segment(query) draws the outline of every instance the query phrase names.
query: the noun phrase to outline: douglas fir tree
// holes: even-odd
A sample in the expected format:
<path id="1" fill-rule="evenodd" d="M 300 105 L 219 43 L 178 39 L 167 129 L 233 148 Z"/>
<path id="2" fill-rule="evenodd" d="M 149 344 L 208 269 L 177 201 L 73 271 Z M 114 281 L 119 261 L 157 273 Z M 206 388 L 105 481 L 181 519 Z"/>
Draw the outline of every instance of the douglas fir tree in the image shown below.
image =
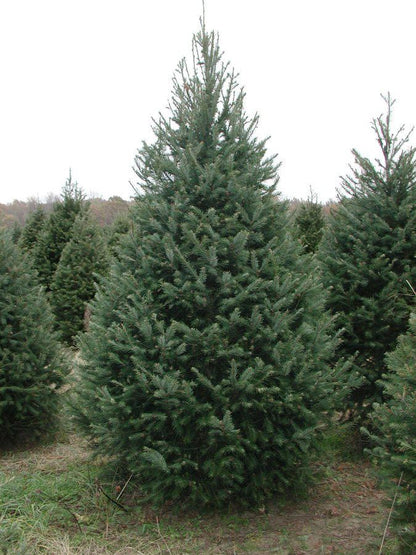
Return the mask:
<path id="1" fill-rule="evenodd" d="M 183 60 L 175 77 L 170 117 L 160 116 L 154 127 L 155 143 L 144 144 L 135 161 L 139 187 L 145 192 L 135 208 L 133 229 L 125 237 L 111 271 L 93 302 L 90 329 L 81 342 L 80 382 L 76 390 L 77 420 L 99 450 L 124 462 L 154 503 L 185 498 L 189 503 L 224 504 L 234 499 L 255 504 L 297 482 L 307 470 L 308 456 L 317 443 L 317 430 L 334 397 L 334 385 L 340 391 L 337 374 L 328 364 L 334 345 L 331 321 L 324 311 L 324 297 L 313 266 L 299 256 L 299 250 L 286 231 L 288 224 L 285 206 L 274 195 L 278 171 L 273 159 L 265 157 L 265 144 L 254 137 L 258 118 L 248 119 L 243 108 L 244 95 L 228 65 L 223 64 L 215 35 L 202 30 L 193 40 L 193 72 Z"/>
<path id="2" fill-rule="evenodd" d="M 409 135 L 403 135 L 403 128 L 393 132 L 391 121 L 391 112 L 394 102 L 389 96 L 385 99 L 387 106 L 386 114 L 375 119 L 372 124 L 381 152 L 381 158 L 373 162 L 354 151 L 356 166 L 351 177 L 344 178 L 343 185 L 345 193 L 331 218 L 321 250 L 325 284 L 329 292 L 329 305 L 332 311 L 338 315 L 338 325 L 345 329 L 339 354 L 345 357 L 355 357 L 353 368 L 362 378 L 361 386 L 352 391 L 349 406 L 352 416 L 365 422 L 373 402 L 383 401 L 383 388 L 378 379 L 388 371 L 385 362 L 385 352 L 393 350 L 398 336 L 407 329 L 410 307 L 413 301 L 407 282 L 416 283 L 416 174 L 415 149 L 407 146 Z"/>

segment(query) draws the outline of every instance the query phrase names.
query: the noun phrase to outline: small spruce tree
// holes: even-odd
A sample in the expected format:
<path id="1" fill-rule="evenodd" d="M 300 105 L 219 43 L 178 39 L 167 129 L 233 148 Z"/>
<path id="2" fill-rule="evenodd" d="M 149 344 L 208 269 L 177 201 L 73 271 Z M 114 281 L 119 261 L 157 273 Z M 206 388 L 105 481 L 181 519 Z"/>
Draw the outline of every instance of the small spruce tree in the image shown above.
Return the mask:
<path id="1" fill-rule="evenodd" d="M 19 246 L 26 252 L 32 251 L 35 247 L 45 224 L 46 219 L 46 215 L 44 210 L 42 206 L 38 206 L 37 208 L 30 213 L 23 228 L 22 233 L 19 239 Z"/>
<path id="2" fill-rule="evenodd" d="M 58 405 L 57 389 L 62 383 L 65 366 L 58 341 L 53 329 L 53 317 L 43 291 L 37 282 L 35 274 L 29 262 L 12 242 L 10 236 L 4 231 L 0 231 L 0 425 L 0 446 L 17 440 L 21 433 L 32 434 L 41 434 L 50 428 Z"/>
<path id="3" fill-rule="evenodd" d="M 12 240 L 14 244 L 18 244 L 22 233 L 22 227 L 18 221 L 15 221 L 12 226 L 10 231 L 10 235 Z"/>
<path id="4" fill-rule="evenodd" d="M 87 213 L 77 217 L 73 226 L 72 237 L 64 248 L 51 284 L 51 303 L 61 337 L 66 344 L 73 345 L 77 334 L 84 330 L 84 317 L 87 304 L 95 294 L 95 282 L 98 276 L 103 274 L 107 271 L 109 262 L 105 243 L 100 229 Z"/>
<path id="5" fill-rule="evenodd" d="M 411 306 L 413 300 L 405 280 L 416 283 L 416 210 L 416 171 L 415 148 L 408 146 L 409 135 L 403 134 L 403 127 L 396 132 L 392 127 L 391 118 L 394 101 L 389 96 L 385 97 L 387 112 L 373 121 L 372 127 L 375 132 L 382 157 L 373 162 L 353 150 L 355 165 L 352 169 L 352 175 L 343 180 L 343 192 L 338 205 L 330 218 L 320 253 L 322 263 L 324 282 L 329 293 L 329 306 L 333 313 L 338 315 L 337 324 L 344 329 L 343 341 L 338 352 L 343 357 L 354 357 L 353 369 L 361 376 L 361 385 L 352 391 L 347 407 L 351 409 L 353 417 L 364 422 L 373 402 L 384 401 L 384 396 L 380 378 L 388 369 L 385 363 L 385 353 L 393 350 L 398 336 L 406 330 Z"/>
<path id="6" fill-rule="evenodd" d="M 72 237 L 72 227 L 77 216 L 84 213 L 87 209 L 88 205 L 85 201 L 85 197 L 78 184 L 73 182 L 71 172 L 62 191 L 62 199 L 54 205 L 52 212 L 48 217 L 39 236 L 36 247 L 33 251 L 34 266 L 38 272 L 40 281 L 49 292 L 53 276 L 59 262 L 60 257 L 65 246 Z"/>
<path id="7" fill-rule="evenodd" d="M 338 393 L 342 393 L 338 370 L 329 366 L 335 342 L 331 321 L 324 309 L 325 298 L 312 260 L 299 256 L 300 247 L 289 237 L 286 205 L 276 197 L 277 167 L 273 158 L 266 158 L 265 142 L 254 138 L 258 118 L 248 119 L 243 108 L 244 95 L 228 65 L 223 63 L 215 35 L 202 31 L 193 38 L 193 73 L 183 60 L 175 77 L 170 117 L 160 116 L 154 127 L 155 143 L 144 144 L 135 161 L 139 187 L 144 191 L 132 216 L 134 227 L 125 237 L 108 278 L 104 280 L 92 304 L 91 328 L 81 339 L 80 381 L 75 389 L 76 420 L 101 452 L 125 463 L 154 503 L 182 499 L 193 504 L 226 504 L 233 500 L 255 504 L 296 484 L 309 471 L 308 458 L 318 444 L 319 428 Z"/>
<path id="8" fill-rule="evenodd" d="M 310 195 L 307 200 L 301 203 L 296 212 L 295 219 L 295 235 L 301 243 L 306 253 L 316 253 L 323 235 L 325 222 L 323 214 L 322 205 L 318 202 L 317 197 L 318 196 L 311 191 Z"/>
<path id="9" fill-rule="evenodd" d="M 107 227 L 107 246 L 109 253 L 113 256 L 117 256 L 119 245 L 123 238 L 130 230 L 132 226 L 131 217 L 127 214 L 121 214 L 116 217 L 114 221 L 111 225 Z"/>
<path id="10" fill-rule="evenodd" d="M 398 533 L 400 541 L 400 553 L 414 553 L 416 546 L 416 315 L 414 312 L 410 318 L 409 332 L 399 337 L 397 348 L 385 358 L 390 372 L 384 376 L 383 386 L 389 397 L 389 402 L 382 404 L 375 404 L 372 416 L 373 430 L 372 439 L 377 445 L 372 452 L 373 457 L 380 467 L 384 478 L 383 484 L 396 500 L 394 506 L 392 523 Z"/>

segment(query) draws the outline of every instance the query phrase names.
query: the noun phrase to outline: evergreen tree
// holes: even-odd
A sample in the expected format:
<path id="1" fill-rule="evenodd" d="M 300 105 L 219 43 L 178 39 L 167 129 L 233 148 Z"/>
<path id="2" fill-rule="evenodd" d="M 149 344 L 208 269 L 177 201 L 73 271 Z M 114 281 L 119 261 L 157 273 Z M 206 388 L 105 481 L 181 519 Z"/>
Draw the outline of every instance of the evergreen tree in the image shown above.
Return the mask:
<path id="1" fill-rule="evenodd" d="M 33 254 L 35 268 L 37 269 L 41 283 L 49 290 L 51 285 L 53 275 L 57 267 L 62 252 L 65 246 L 72 237 L 72 227 L 77 216 L 84 213 L 87 209 L 88 205 L 85 201 L 85 197 L 77 183 L 72 182 L 71 172 L 62 192 L 62 200 L 56 203 L 51 213 L 46 221 Z"/>
<path id="2" fill-rule="evenodd" d="M 58 329 L 64 342 L 70 345 L 74 343 L 76 335 L 84 329 L 84 317 L 87 304 L 95 294 L 95 281 L 98 275 L 105 273 L 108 268 L 108 260 L 105 243 L 98 225 L 86 214 L 78 217 L 74 222 L 72 237 L 63 250 L 51 284 L 51 303 L 56 319 Z"/>
<path id="3" fill-rule="evenodd" d="M 10 236 L 14 244 L 18 244 L 22 233 L 22 227 L 19 222 L 15 221 L 12 226 L 10 232 Z"/>
<path id="4" fill-rule="evenodd" d="M 117 256 L 119 245 L 125 235 L 131 230 L 132 224 L 130 216 L 126 214 L 122 214 L 117 216 L 112 225 L 108 227 L 107 234 L 107 245 L 110 255 Z"/>
<path id="5" fill-rule="evenodd" d="M 330 319 L 323 309 L 325 299 L 312 262 L 299 256 L 299 248 L 288 234 L 287 207 L 276 198 L 277 167 L 273 158 L 266 158 L 265 142 L 254 138 L 258 118 L 249 119 L 243 109 L 243 95 L 229 66 L 222 62 L 215 35 L 203 30 L 195 36 L 193 74 L 183 60 L 175 77 L 170 117 L 161 115 L 154 128 L 156 139 L 153 144 L 144 144 L 135 161 L 139 187 L 144 191 L 133 214 L 134 225 L 93 302 L 90 329 L 81 339 L 80 381 L 75 390 L 76 417 L 84 432 L 93 439 L 98 451 L 124 462 L 153 502 L 183 499 L 190 503 L 225 504 L 232 500 L 256 503 L 295 484 L 308 472 L 308 457 L 317 445 L 320 425 L 337 393 L 342 393 L 337 371 L 328 366 L 334 346 Z"/>
<path id="6" fill-rule="evenodd" d="M 389 374 L 384 377 L 383 385 L 389 397 L 388 403 L 382 404 L 376 404 L 372 419 L 377 434 L 371 437 L 378 444 L 372 454 L 381 468 L 385 486 L 392 496 L 397 495 L 393 513 L 393 524 L 399 534 L 400 542 L 400 553 L 414 553 L 416 548 L 416 314 L 412 313 L 410 320 L 410 326 L 407 334 L 400 336 L 396 349 L 386 357 Z"/>
<path id="7" fill-rule="evenodd" d="M 306 253 L 315 253 L 317 250 L 322 238 L 325 223 L 323 213 L 322 206 L 318 201 L 316 196 L 312 191 L 306 202 L 302 202 L 295 215 L 295 235 L 300 241 Z"/>
<path id="8" fill-rule="evenodd" d="M 53 318 L 43 291 L 37 283 L 33 269 L 27 260 L 13 243 L 5 231 L 0 231 L 0 423 L 0 446 L 16 440 L 21 432 L 40 434 L 51 427 L 51 418 L 56 411 L 58 402 L 56 391 L 63 379 L 64 362 L 60 353 L 60 348 L 53 330 Z"/>
<path id="9" fill-rule="evenodd" d="M 355 357 L 353 367 L 361 376 L 362 384 L 352 392 L 349 406 L 358 419 L 365 420 L 372 403 L 383 400 L 383 389 L 378 380 L 387 370 L 384 358 L 386 352 L 393 350 L 398 336 L 406 330 L 412 298 L 405 280 L 416 283 L 416 267 L 414 263 L 416 254 L 416 180 L 415 148 L 407 146 L 409 135 L 403 134 L 403 127 L 396 132 L 392 130 L 391 113 L 394 102 L 389 95 L 386 99 L 387 112 L 373 121 L 372 127 L 375 132 L 382 156 L 374 162 L 354 151 L 355 163 L 352 175 L 343 180 L 344 194 L 331 218 L 321 250 L 321 258 L 324 269 L 324 281 L 329 291 L 329 305 L 334 314 L 338 314 L 338 325 L 344 329 L 343 340 L 339 353 L 343 356 Z"/>
<path id="10" fill-rule="evenodd" d="M 36 246 L 39 236 L 43 229 L 45 223 L 46 217 L 45 211 L 42 206 L 38 206 L 34 211 L 30 213 L 28 217 L 19 240 L 19 245 L 24 251 L 29 252 Z"/>

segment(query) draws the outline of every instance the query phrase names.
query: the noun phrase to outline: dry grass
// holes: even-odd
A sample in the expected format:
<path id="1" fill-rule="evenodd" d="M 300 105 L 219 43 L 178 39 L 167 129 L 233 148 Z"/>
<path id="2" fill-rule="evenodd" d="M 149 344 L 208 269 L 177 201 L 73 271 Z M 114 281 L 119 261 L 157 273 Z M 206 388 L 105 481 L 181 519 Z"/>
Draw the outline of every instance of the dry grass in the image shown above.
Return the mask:
<path id="1" fill-rule="evenodd" d="M 126 491 L 127 514 L 121 511 L 100 494 L 96 486 L 97 464 L 90 463 L 87 445 L 73 434 L 67 441 L 3 455 L 0 459 L 0 552 L 2 548 L 1 532 L 2 526 L 11 533 L 3 541 L 7 553 L 41 553 L 57 555 L 111 555 L 201 553 L 209 555 L 244 553 L 258 554 L 273 553 L 300 555 L 305 554 L 352 554 L 377 553 L 388 512 L 384 494 L 378 489 L 369 465 L 362 462 L 335 463 L 324 468 L 326 477 L 314 488 L 307 500 L 287 502 L 283 505 L 273 504 L 263 510 L 255 508 L 251 511 L 208 514 L 177 514 L 167 510 L 157 513 L 150 509 L 134 507 L 134 493 Z M 394 538 L 389 538 L 384 553 L 396 553 Z M 116 484 L 105 484 L 110 493 Z"/>
<path id="2" fill-rule="evenodd" d="M 74 464 L 82 464 L 89 459 L 90 455 L 87 448 L 86 442 L 78 436 L 72 434 L 65 438 L 65 442 L 59 442 L 52 445 L 37 445 L 28 449 L 17 451 L 18 450 L 11 451 L 0 457 L 0 471 L 6 471 L 9 473 L 19 473 L 29 471 L 50 471 L 65 472 L 70 465 Z"/>

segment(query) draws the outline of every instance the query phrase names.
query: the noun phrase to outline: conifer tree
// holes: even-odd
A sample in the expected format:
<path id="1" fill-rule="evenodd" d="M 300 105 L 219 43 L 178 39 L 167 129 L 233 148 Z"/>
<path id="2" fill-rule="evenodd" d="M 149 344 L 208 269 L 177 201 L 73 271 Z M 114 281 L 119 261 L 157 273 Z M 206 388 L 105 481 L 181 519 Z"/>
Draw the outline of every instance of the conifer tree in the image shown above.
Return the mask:
<path id="1" fill-rule="evenodd" d="M 122 214 L 117 216 L 111 226 L 108 227 L 107 232 L 107 245 L 109 253 L 113 256 L 117 256 L 119 245 L 123 238 L 130 230 L 132 225 L 130 216 L 127 214 Z"/>
<path id="2" fill-rule="evenodd" d="M 85 197 L 77 183 L 72 181 L 71 172 L 62 191 L 62 200 L 56 203 L 51 213 L 47 219 L 38 240 L 36 247 L 33 252 L 34 264 L 38 272 L 40 281 L 46 288 L 49 291 L 54 273 L 59 262 L 60 257 L 65 246 L 72 236 L 72 227 L 77 216 L 87 211 L 88 205 L 85 201 Z"/>
<path id="3" fill-rule="evenodd" d="M 10 236 L 14 244 L 18 244 L 22 233 L 22 227 L 18 221 L 15 221 L 12 226 L 10 232 Z"/>
<path id="4" fill-rule="evenodd" d="M 385 98 L 387 110 L 385 114 L 374 120 L 372 124 L 382 156 L 373 162 L 354 150 L 355 165 L 352 169 L 352 175 L 343 179 L 343 195 L 331 218 L 321 250 L 321 258 L 324 270 L 324 281 L 329 293 L 329 305 L 334 314 L 338 314 L 338 325 L 344 329 L 343 340 L 339 352 L 343 357 L 355 357 L 352 368 L 361 376 L 362 384 L 352 392 L 349 405 L 353 415 L 364 422 L 373 402 L 383 401 L 383 388 L 378 379 L 388 371 L 384 358 L 387 351 L 393 350 L 398 336 L 406 331 L 412 299 L 406 280 L 412 283 L 416 282 L 416 182 L 415 148 L 408 145 L 409 136 L 402 127 L 397 131 L 393 130 L 391 120 L 394 102 L 389 95 Z"/>
<path id="5" fill-rule="evenodd" d="M 30 264 L 15 245 L 5 231 L 0 231 L 0 422 L 0 446 L 16 440 L 22 432 L 29 434 L 40 434 L 50 428 L 58 403 L 57 389 L 62 382 L 65 367 L 58 342 L 53 329 L 53 318 L 43 291 L 36 281 L 35 274 Z"/>
<path id="6" fill-rule="evenodd" d="M 87 213 L 77 217 L 73 226 L 72 237 L 64 248 L 51 284 L 51 303 L 56 319 L 58 329 L 64 342 L 70 345 L 74 343 L 76 335 L 84 330 L 84 317 L 87 304 L 95 294 L 95 282 L 98 276 L 103 274 L 107 271 L 109 263 L 104 240 L 100 229 Z"/>
<path id="7" fill-rule="evenodd" d="M 34 211 L 30 213 L 28 217 L 19 240 L 19 245 L 24 251 L 29 252 L 33 249 L 36 245 L 45 223 L 46 219 L 46 215 L 44 210 L 42 206 L 38 206 Z"/>
<path id="8" fill-rule="evenodd" d="M 372 452 L 374 458 L 380 466 L 382 474 L 385 479 L 383 483 L 392 496 L 396 495 L 396 499 L 393 513 L 393 525 L 399 535 L 400 541 L 400 553 L 414 553 L 416 546 L 416 390 L 416 315 L 414 312 L 410 318 L 409 332 L 399 337 L 398 344 L 395 350 L 387 356 L 386 360 L 389 372 L 384 378 L 383 385 L 389 397 L 389 402 L 382 404 L 375 404 L 372 416 L 373 427 L 375 431 L 371 437 L 377 445 Z"/>
<path id="9" fill-rule="evenodd" d="M 306 253 L 315 253 L 317 250 L 322 238 L 325 223 L 323 214 L 322 205 L 318 202 L 316 194 L 311 191 L 310 195 L 306 201 L 302 202 L 295 215 L 295 235 L 300 241 Z"/>
<path id="10" fill-rule="evenodd" d="M 335 348 L 331 320 L 323 309 L 325 299 L 312 261 L 300 257 L 299 248 L 287 233 L 288 221 L 286 206 L 276 197 L 277 167 L 274 158 L 266 157 L 265 142 L 255 139 L 257 117 L 249 119 L 243 110 L 244 97 L 229 66 L 223 62 L 215 36 L 202 30 L 193 40 L 193 69 L 181 61 L 174 79 L 171 113 L 154 123 L 155 143 L 144 144 L 135 161 L 139 188 L 144 191 L 132 215 L 134 224 L 93 302 L 89 331 L 81 338 L 80 382 L 75 388 L 76 419 L 100 452 L 118 458 L 133 473 L 154 503 L 182 499 L 193 504 L 225 504 L 234 499 L 255 504 L 295 484 L 307 473 L 309 456 L 318 443 L 318 428 L 337 393 L 342 393 L 338 372 L 327 364 Z"/>

